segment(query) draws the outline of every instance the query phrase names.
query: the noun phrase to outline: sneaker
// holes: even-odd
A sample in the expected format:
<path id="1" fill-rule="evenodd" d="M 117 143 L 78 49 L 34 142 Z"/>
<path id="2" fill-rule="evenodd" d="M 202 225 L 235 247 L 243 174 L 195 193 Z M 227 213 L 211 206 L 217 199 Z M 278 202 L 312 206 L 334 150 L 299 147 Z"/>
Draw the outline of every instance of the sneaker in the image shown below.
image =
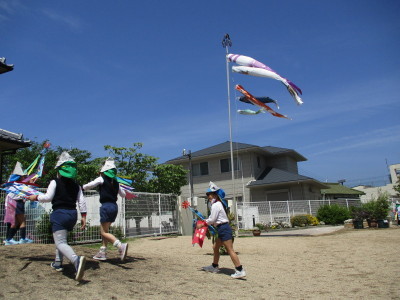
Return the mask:
<path id="1" fill-rule="evenodd" d="M 84 274 L 85 268 L 86 259 L 85 256 L 79 256 L 78 259 L 78 265 L 75 280 L 78 281 L 82 280 Z"/>
<path id="2" fill-rule="evenodd" d="M 20 244 L 33 243 L 33 240 L 27 238 L 23 239 L 21 238 L 19 242 Z"/>
<path id="3" fill-rule="evenodd" d="M 19 243 L 20 242 L 13 240 L 15 239 L 11 239 L 9 240 L 5 240 L 4 244 L 7 245 L 18 245 Z"/>
<path id="4" fill-rule="evenodd" d="M 220 271 L 218 267 L 216 267 L 216 268 L 211 265 L 210 266 L 202 267 L 202 271 L 203 270 L 207 272 L 218 273 Z"/>
<path id="5" fill-rule="evenodd" d="M 93 259 L 98 260 L 99 260 L 103 261 L 107 259 L 106 254 L 106 252 L 100 251 L 94 256 L 93 255 Z"/>
<path id="6" fill-rule="evenodd" d="M 126 243 L 122 243 L 119 249 L 119 252 L 121 261 L 124 261 L 127 255 L 128 248 L 128 244 Z"/>
<path id="7" fill-rule="evenodd" d="M 61 262 L 52 262 L 50 266 L 55 270 L 58 271 L 63 271 L 63 267 Z"/>
<path id="8" fill-rule="evenodd" d="M 235 273 L 231 275 L 232 278 L 237 279 L 238 279 L 246 277 L 246 273 L 244 269 L 241 270 L 243 271 L 239 271 L 235 269 Z"/>

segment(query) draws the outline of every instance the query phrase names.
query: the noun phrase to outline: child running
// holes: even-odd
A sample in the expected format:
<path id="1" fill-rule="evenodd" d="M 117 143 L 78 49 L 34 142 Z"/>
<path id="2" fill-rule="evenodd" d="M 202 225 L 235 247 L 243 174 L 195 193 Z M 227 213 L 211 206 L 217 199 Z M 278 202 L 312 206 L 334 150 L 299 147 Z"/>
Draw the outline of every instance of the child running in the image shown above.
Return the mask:
<path id="1" fill-rule="evenodd" d="M 113 158 L 108 158 L 100 171 L 100 176 L 94 180 L 84 185 L 83 186 L 83 190 L 88 190 L 99 186 L 100 201 L 101 205 L 100 210 L 100 220 L 101 226 L 100 230 L 102 238 L 102 245 L 98 253 L 92 258 L 97 260 L 104 261 L 107 259 L 106 252 L 108 242 L 112 243 L 119 251 L 121 261 L 123 261 L 126 257 L 128 249 L 128 243 L 123 243 L 112 234 L 109 231 L 111 225 L 116 219 L 118 212 L 118 207 L 117 203 L 118 195 L 125 198 L 126 194 L 125 191 L 121 188 L 116 178 L 117 170 Z"/>
<path id="2" fill-rule="evenodd" d="M 30 243 L 34 242 L 30 239 L 26 238 L 26 224 L 25 207 L 25 203 L 26 199 L 22 196 L 11 193 L 8 193 L 6 197 L 5 204 L 5 217 L 4 222 L 6 223 L 7 227 L 5 245 L 12 245 Z M 14 169 L 9 181 L 19 182 L 26 178 L 24 171 L 22 170 L 22 166 L 20 162 L 17 162 Z M 14 237 L 18 230 L 20 231 L 20 240 L 15 242 Z"/>
<path id="3" fill-rule="evenodd" d="M 74 266 L 76 270 L 75 280 L 79 281 L 83 278 L 86 259 L 84 256 L 78 256 L 71 247 L 67 244 L 67 235 L 68 231 L 72 231 L 77 221 L 77 213 L 76 204 L 78 203 L 81 214 L 81 229 L 84 229 L 86 225 L 86 202 L 80 186 L 76 183 L 74 179 L 77 175 L 76 164 L 73 158 L 67 152 L 63 152 L 60 157 L 55 167 L 58 171 L 57 178 L 51 181 L 47 189 L 46 194 L 29 196 L 29 200 L 36 200 L 42 202 L 52 202 L 52 211 L 50 218 L 54 240 L 56 247 L 56 254 L 55 261 L 51 263 L 51 267 L 57 271 L 63 271 L 63 257 L 65 256 Z"/>
<path id="4" fill-rule="evenodd" d="M 231 275 L 232 278 L 237 279 L 246 277 L 246 273 L 239 260 L 238 256 L 233 248 L 232 234 L 232 230 L 229 224 L 229 220 L 227 216 L 227 203 L 224 198 L 225 194 L 224 190 L 219 188 L 212 182 L 210 182 L 210 186 L 206 193 L 208 200 L 211 205 L 211 212 L 209 218 L 204 221 L 209 225 L 213 225 L 217 229 L 218 236 L 213 246 L 213 261 L 212 265 L 201 268 L 205 271 L 215 273 L 219 272 L 219 259 L 220 257 L 219 250 L 222 245 L 225 247 L 235 267 L 235 273 Z M 197 224 L 197 229 L 207 225 L 203 224 Z"/>

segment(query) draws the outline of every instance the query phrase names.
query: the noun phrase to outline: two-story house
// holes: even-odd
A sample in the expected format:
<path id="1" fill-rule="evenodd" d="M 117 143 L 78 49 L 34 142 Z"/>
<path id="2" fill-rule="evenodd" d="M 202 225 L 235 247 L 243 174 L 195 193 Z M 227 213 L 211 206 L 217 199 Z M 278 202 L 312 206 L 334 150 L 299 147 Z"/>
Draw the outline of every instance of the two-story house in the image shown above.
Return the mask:
<path id="1" fill-rule="evenodd" d="M 237 201 L 254 202 L 265 201 L 308 200 L 321 199 L 321 190 L 329 187 L 312 178 L 298 174 L 297 163 L 308 160 L 295 150 L 268 146 L 264 147 L 248 144 L 233 142 L 234 178 L 232 181 L 230 144 L 229 141 L 190 153 L 190 160 L 188 155 L 178 157 L 165 162 L 169 164 L 181 165 L 188 170 L 191 162 L 192 169 L 193 196 L 204 198 L 209 182 L 212 181 L 225 190 L 227 200 L 232 200 L 234 190 Z M 191 189 L 189 184 L 182 188 L 182 197 L 189 198 Z"/>

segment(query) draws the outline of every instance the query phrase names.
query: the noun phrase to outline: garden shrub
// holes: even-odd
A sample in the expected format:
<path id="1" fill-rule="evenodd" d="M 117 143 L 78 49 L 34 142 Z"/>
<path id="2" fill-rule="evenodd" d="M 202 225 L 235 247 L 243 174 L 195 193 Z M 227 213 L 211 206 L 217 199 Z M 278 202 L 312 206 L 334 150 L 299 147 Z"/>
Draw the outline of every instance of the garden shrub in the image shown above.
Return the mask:
<path id="1" fill-rule="evenodd" d="M 259 229 L 260 231 L 265 230 L 266 226 L 262 223 L 259 223 L 255 224 L 255 227 Z"/>
<path id="2" fill-rule="evenodd" d="M 293 228 L 294 227 L 303 227 L 309 225 L 309 220 L 307 216 L 305 215 L 298 215 L 291 217 L 290 221 Z"/>
<path id="3" fill-rule="evenodd" d="M 308 220 L 308 224 L 312 225 L 313 226 L 319 225 L 320 222 L 319 221 L 317 217 L 307 214 L 306 217 L 307 215 Z"/>
<path id="4" fill-rule="evenodd" d="M 53 238 L 52 227 L 50 221 L 50 214 L 46 212 L 42 215 L 40 220 L 36 222 L 35 228 L 36 226 L 36 230 L 37 237 L 34 239 L 36 240 L 46 244 L 50 244 L 54 243 Z"/>
<path id="5" fill-rule="evenodd" d="M 316 217 L 309 214 L 304 214 L 306 215 L 298 215 L 291 217 L 290 221 L 292 226 L 293 227 L 298 226 L 296 227 L 310 226 L 308 225 L 314 226 L 319 224 L 319 222 L 317 218 Z"/>
<path id="6" fill-rule="evenodd" d="M 330 205 L 326 205 L 322 206 L 318 209 L 317 216 L 318 220 L 322 221 L 326 224 L 336 225 L 337 224 L 343 224 L 345 220 L 349 219 L 350 218 L 350 214 L 349 210 L 345 207 L 337 204 L 334 204 Z"/>

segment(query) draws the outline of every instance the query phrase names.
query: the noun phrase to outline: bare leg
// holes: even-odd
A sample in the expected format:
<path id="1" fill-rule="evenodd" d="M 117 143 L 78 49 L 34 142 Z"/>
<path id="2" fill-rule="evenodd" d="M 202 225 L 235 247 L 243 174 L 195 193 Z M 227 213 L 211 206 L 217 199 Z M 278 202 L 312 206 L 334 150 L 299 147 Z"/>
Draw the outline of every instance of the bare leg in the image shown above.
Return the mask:
<path id="1" fill-rule="evenodd" d="M 20 237 L 23 239 L 27 238 L 26 237 L 26 224 L 25 220 L 26 220 L 25 214 L 16 214 L 15 218 L 16 220 L 16 225 L 15 223 L 16 228 L 20 230 Z"/>
<path id="2" fill-rule="evenodd" d="M 105 223 L 101 223 L 101 230 L 102 242 L 104 247 L 107 247 L 108 242 L 112 243 L 113 244 L 117 239 L 115 236 L 109 233 L 109 229 L 111 225 L 111 222 L 103 222 Z"/>
<path id="3" fill-rule="evenodd" d="M 213 246 L 213 252 L 214 254 L 213 259 L 213 263 L 217 265 L 218 265 L 220 256 L 219 250 L 222 245 L 222 243 L 221 239 L 217 238 Z"/>
<path id="4" fill-rule="evenodd" d="M 233 248 L 233 244 L 232 240 L 226 240 L 228 241 L 223 241 L 222 243 L 225 247 L 235 267 L 239 267 L 241 265 L 238 256 L 235 252 Z M 215 250 L 214 252 L 214 257 L 215 255 Z"/>

